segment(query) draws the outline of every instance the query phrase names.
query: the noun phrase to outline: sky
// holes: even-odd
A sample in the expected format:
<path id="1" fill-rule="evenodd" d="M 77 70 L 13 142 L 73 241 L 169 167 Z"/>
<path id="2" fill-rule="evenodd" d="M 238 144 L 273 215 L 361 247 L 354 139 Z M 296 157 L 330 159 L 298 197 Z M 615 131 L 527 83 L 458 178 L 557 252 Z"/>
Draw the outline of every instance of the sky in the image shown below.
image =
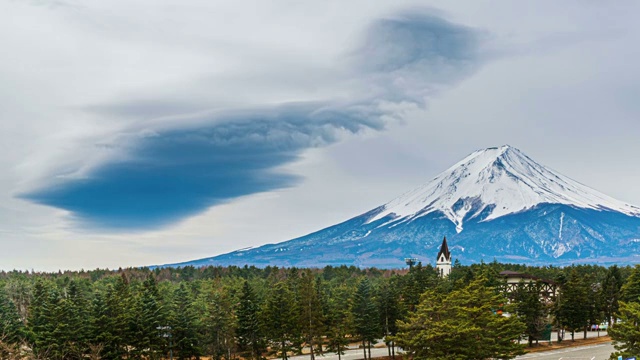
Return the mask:
<path id="1" fill-rule="evenodd" d="M 640 206 L 640 101 L 640 26 L 635 15 L 640 12 L 639 2 L 545 1 L 530 3 L 507 1 L 313 1 L 85 0 L 3 0 L 0 9 L 0 269 L 48 271 L 127 267 L 181 262 L 295 238 L 345 220 L 383 204 L 429 180 L 476 149 L 510 144 L 540 163 L 619 200 Z"/>

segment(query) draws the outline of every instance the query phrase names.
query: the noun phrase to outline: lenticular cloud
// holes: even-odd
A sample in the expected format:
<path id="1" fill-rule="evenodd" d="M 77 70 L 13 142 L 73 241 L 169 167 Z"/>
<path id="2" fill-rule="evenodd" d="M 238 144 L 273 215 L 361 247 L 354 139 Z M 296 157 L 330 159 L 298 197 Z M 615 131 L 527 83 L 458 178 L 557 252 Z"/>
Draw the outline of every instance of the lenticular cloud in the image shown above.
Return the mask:
<path id="1" fill-rule="evenodd" d="M 401 115 L 390 109 L 389 103 L 422 105 L 432 91 L 454 84 L 473 73 L 480 64 L 480 32 L 430 15 L 418 15 L 414 13 L 375 21 L 366 31 L 363 43 L 350 56 L 352 83 L 359 87 L 369 89 L 359 98 L 338 101 L 327 99 L 323 101 L 229 110 L 198 114 L 172 115 L 172 122 L 157 128 L 150 124 L 117 137 L 108 147 L 119 150 L 91 168 L 82 178 L 63 178 L 51 173 L 42 186 L 21 196 L 31 201 L 67 210 L 80 225 L 108 229 L 147 229 L 161 227 L 238 197 L 293 186 L 301 179 L 275 169 L 297 159 L 304 150 L 334 143 L 344 134 L 355 134 L 367 130 L 379 131 L 384 129 L 386 122 Z"/>

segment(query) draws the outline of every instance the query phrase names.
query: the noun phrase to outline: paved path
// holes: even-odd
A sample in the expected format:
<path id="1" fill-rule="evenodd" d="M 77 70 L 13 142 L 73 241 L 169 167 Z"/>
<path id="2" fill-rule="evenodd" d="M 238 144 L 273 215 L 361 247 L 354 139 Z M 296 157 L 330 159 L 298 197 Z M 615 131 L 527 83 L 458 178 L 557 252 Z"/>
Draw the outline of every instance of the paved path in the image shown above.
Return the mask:
<path id="1" fill-rule="evenodd" d="M 565 351 L 569 354 L 575 352 L 573 349 L 580 349 L 585 347 L 576 347 L 565 349 L 524 355 L 523 357 L 518 357 L 518 359 L 533 359 L 548 360 L 546 359 L 556 360 L 560 359 L 565 360 L 572 360 L 587 359 L 591 360 L 591 356 L 585 357 L 582 355 L 589 354 L 589 349 L 583 353 L 581 352 L 574 356 L 570 355 L 563 357 L 554 356 L 556 351 Z M 341 358 L 347 360 L 363 359 L 363 349 L 351 349 L 346 351 Z M 596 359 L 608 359 L 609 354 L 614 351 L 613 346 L 608 343 L 604 345 L 600 344 L 586 347 L 596 349 L 602 352 L 609 352 L 604 356 L 596 357 Z M 371 354 L 373 358 L 378 357 L 388 356 L 388 351 L 386 347 L 384 348 L 371 348 Z M 338 356 L 333 353 L 325 353 L 324 356 L 320 355 L 316 355 L 316 360 L 338 360 Z M 311 359 L 309 355 L 291 356 L 290 359 L 297 360 Z M 597 332 L 587 332 L 587 337 L 592 338 L 599 337 Z M 575 340 L 583 339 L 583 332 L 575 333 Z M 571 334 L 565 332 L 564 341 L 571 341 Z M 552 331 L 552 341 L 557 341 L 557 333 Z M 601 331 L 599 336 L 605 336 L 608 334 L 604 331 Z M 398 355 L 401 350 L 397 349 L 395 354 Z M 528 343 L 525 339 L 522 343 Z M 401 359 L 401 356 L 397 356 L 397 359 Z M 546 357 L 548 355 L 551 357 Z"/>
<path id="2" fill-rule="evenodd" d="M 353 350 L 347 350 L 341 358 L 347 360 L 354 360 L 363 358 L 363 349 L 355 349 Z M 371 351 L 372 358 L 388 356 L 388 350 L 385 346 L 385 348 L 372 348 Z M 338 356 L 334 353 L 325 353 L 324 356 L 316 355 L 316 360 L 338 360 Z M 310 359 L 310 355 L 303 355 L 299 356 L 293 356 L 289 359 L 303 360 L 301 359 Z M 396 359 L 401 360 L 402 356 L 397 352 L 400 350 L 396 350 Z"/>
<path id="3" fill-rule="evenodd" d="M 595 331 L 588 331 L 587 334 L 587 338 L 594 338 L 598 337 L 607 336 L 607 332 L 605 331 L 600 331 L 599 333 Z M 584 333 L 582 332 L 576 332 L 574 336 L 576 340 L 583 339 L 584 337 Z M 564 337 L 564 341 L 571 341 L 571 333 L 569 332 L 565 332 Z M 554 342 L 558 341 L 557 340 L 557 331 L 556 333 L 555 331 L 551 333 L 551 340 Z M 524 339 L 523 343 L 527 343 L 526 339 L 525 341 Z M 539 341 L 542 342 L 544 341 Z"/>
<path id="4" fill-rule="evenodd" d="M 603 344 L 575 347 L 543 352 L 528 354 L 515 358 L 519 360 L 524 360 L 528 359 L 533 360 L 602 360 L 609 359 L 610 354 L 615 350 L 611 343 L 603 343 Z"/>

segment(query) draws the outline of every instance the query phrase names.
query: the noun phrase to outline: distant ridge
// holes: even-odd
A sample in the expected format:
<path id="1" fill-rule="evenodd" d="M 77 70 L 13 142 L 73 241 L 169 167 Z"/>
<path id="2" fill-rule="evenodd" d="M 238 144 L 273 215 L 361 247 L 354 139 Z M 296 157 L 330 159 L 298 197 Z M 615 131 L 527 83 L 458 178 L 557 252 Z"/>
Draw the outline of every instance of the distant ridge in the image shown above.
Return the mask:
<path id="1" fill-rule="evenodd" d="M 404 266 L 404 257 L 415 257 L 426 263 L 434 263 L 440 239 L 446 235 L 453 258 L 468 262 L 499 260 L 508 262 L 563 265 L 574 262 L 607 263 L 628 263 L 640 261 L 640 208 L 612 198 L 535 162 L 517 148 L 506 145 L 476 151 L 428 182 L 375 209 L 341 223 L 290 241 L 241 250 L 210 258 L 163 266 L 243 265 L 316 267 L 341 264 L 371 267 L 395 268 Z"/>

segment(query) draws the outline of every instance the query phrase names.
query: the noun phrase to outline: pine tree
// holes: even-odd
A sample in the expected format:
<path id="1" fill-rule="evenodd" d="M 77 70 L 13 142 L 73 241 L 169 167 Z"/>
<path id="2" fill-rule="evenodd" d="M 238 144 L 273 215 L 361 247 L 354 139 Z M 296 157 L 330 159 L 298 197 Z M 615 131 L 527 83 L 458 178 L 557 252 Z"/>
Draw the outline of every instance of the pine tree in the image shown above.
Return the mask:
<path id="1" fill-rule="evenodd" d="M 295 342 L 299 339 L 298 312 L 297 306 L 293 293 L 285 282 L 281 281 L 274 285 L 268 294 L 263 312 L 265 328 L 265 333 L 270 342 L 271 347 L 274 352 L 284 360 L 288 359 L 288 353 L 297 349 Z"/>
<path id="2" fill-rule="evenodd" d="M 241 350 L 249 351 L 250 355 L 249 358 L 257 360 L 261 358 L 261 354 L 264 349 L 264 344 L 261 330 L 262 328 L 259 317 L 259 312 L 260 306 L 253 290 L 247 281 L 245 281 L 243 287 L 237 312 L 237 317 L 238 325 L 236 334 L 238 344 Z"/>
<path id="3" fill-rule="evenodd" d="M 301 308 L 303 301 L 301 298 L 302 292 L 302 271 L 295 267 L 289 269 L 284 282 L 288 290 L 291 295 L 291 299 L 293 303 L 293 307 L 291 317 L 292 321 L 290 330 L 289 340 L 290 344 L 289 351 L 295 354 L 302 354 L 303 345 L 306 339 L 303 335 L 303 330 L 306 326 L 300 317 L 301 315 Z"/>
<path id="4" fill-rule="evenodd" d="M 334 289 L 329 297 L 327 307 L 327 324 L 326 328 L 327 350 L 338 354 L 339 360 L 341 360 L 341 357 L 348 348 L 349 342 L 347 335 L 350 334 L 353 327 L 353 318 L 351 312 L 351 291 L 349 287 L 342 285 Z"/>
<path id="5" fill-rule="evenodd" d="M 84 358 L 84 355 L 88 353 L 89 349 L 88 344 L 88 334 L 89 332 L 87 320 L 90 313 L 90 304 L 83 289 L 78 280 L 71 280 L 67 287 L 66 296 L 62 304 L 64 308 L 61 322 L 65 322 L 68 326 L 64 331 L 69 352 L 71 353 L 73 358 Z"/>
<path id="6" fill-rule="evenodd" d="M 168 320 L 164 309 L 160 302 L 160 297 L 155 277 L 151 272 L 142 284 L 142 288 L 139 296 L 134 299 L 133 312 L 134 310 L 132 334 L 133 332 L 132 344 L 137 358 L 154 359 L 158 357 L 162 352 L 164 340 L 161 335 L 159 328 L 166 325 Z"/>
<path id="7" fill-rule="evenodd" d="M 54 324 L 53 329 L 52 338 L 55 339 L 53 351 L 50 355 L 53 358 L 82 358 L 83 353 L 82 344 L 77 344 L 73 337 L 74 332 L 71 326 L 70 320 L 74 318 L 73 305 L 66 295 L 55 292 L 51 294 L 51 306 L 50 321 Z"/>
<path id="8" fill-rule="evenodd" d="M 205 348 L 204 353 L 217 360 L 224 358 L 231 359 L 231 354 L 235 346 L 235 339 L 237 324 L 233 311 L 232 300 L 228 292 L 223 289 L 207 289 L 207 291 L 201 294 L 196 301 L 197 306 L 202 317 L 201 321 L 203 330 L 203 344 Z"/>
<path id="9" fill-rule="evenodd" d="M 29 311 L 28 332 L 31 348 L 37 357 L 50 357 L 58 353 L 58 346 L 57 339 L 53 336 L 56 329 L 56 320 L 57 304 L 59 296 L 57 292 L 50 283 L 38 280 L 34 287 L 34 297 Z"/>
<path id="10" fill-rule="evenodd" d="M 172 327 L 171 331 L 174 351 L 178 359 L 182 360 L 201 356 L 201 351 L 199 347 L 199 332 L 195 310 L 193 306 L 193 302 L 190 294 L 184 283 L 180 283 L 179 287 L 175 290 L 174 301 Z"/>
<path id="11" fill-rule="evenodd" d="M 640 264 L 636 264 L 632 271 L 630 275 L 622 287 L 621 290 L 622 293 L 621 300 L 627 302 L 640 302 Z"/>
<path id="12" fill-rule="evenodd" d="M 610 325 L 614 324 L 615 320 L 614 318 L 618 312 L 619 305 L 619 301 L 621 297 L 622 277 L 620 270 L 617 265 L 614 265 L 608 268 L 604 279 L 602 283 L 601 293 L 601 302 L 605 319 Z"/>
<path id="13" fill-rule="evenodd" d="M 547 324 L 548 308 L 541 298 L 540 294 L 542 289 L 542 284 L 534 281 L 528 282 L 521 281 L 516 289 L 511 295 L 517 316 L 525 323 L 526 327 L 525 334 L 527 334 L 529 346 L 532 346 L 533 340 L 540 340 L 543 332 Z"/>
<path id="14" fill-rule="evenodd" d="M 640 302 L 631 302 L 627 303 L 622 301 L 619 304 L 619 312 L 618 314 L 620 321 L 608 329 L 608 335 L 612 338 L 614 347 L 617 351 L 611 354 L 610 359 L 614 360 L 621 356 L 624 358 L 640 355 Z"/>
<path id="15" fill-rule="evenodd" d="M 324 318 L 321 295 L 322 295 L 318 287 L 320 283 L 315 278 L 311 271 L 307 269 L 302 274 L 300 285 L 299 303 L 298 308 L 300 311 L 299 318 L 301 322 L 300 327 L 302 330 L 302 334 L 306 342 L 310 349 L 310 359 L 314 360 L 316 352 L 322 352 L 322 337 L 324 322 Z"/>
<path id="16" fill-rule="evenodd" d="M 410 314 L 408 320 L 399 322 L 399 330 L 396 338 L 398 344 L 416 359 L 489 359 L 494 358 L 509 359 L 523 353 L 523 347 L 516 342 L 525 329 L 525 325 L 516 316 L 506 317 L 499 314 L 494 311 L 504 305 L 508 311 L 507 299 L 493 288 L 486 286 L 487 278 L 478 278 L 466 286 L 462 286 L 448 294 L 431 289 L 426 291 L 415 313 Z"/>
<path id="17" fill-rule="evenodd" d="M 412 312 L 420 301 L 420 296 L 426 289 L 434 286 L 439 280 L 438 273 L 431 265 L 423 266 L 422 263 L 419 263 L 412 267 L 407 275 L 402 278 L 402 296 L 404 304 L 403 306 Z"/>
<path id="18" fill-rule="evenodd" d="M 0 287 L 0 358 L 9 358 L 9 352 L 15 352 L 24 338 L 24 326 L 21 320 L 15 304 L 8 298 L 4 291 Z"/>
<path id="19" fill-rule="evenodd" d="M 114 328 L 113 319 L 111 316 L 112 312 L 108 307 L 105 298 L 105 294 L 101 291 L 96 291 L 92 302 L 91 319 L 89 323 L 89 339 L 90 347 L 96 347 L 101 349 L 100 355 L 107 360 L 116 359 L 118 353 L 117 342 L 113 333 Z M 114 290 L 109 284 L 106 291 L 108 293 Z"/>
<path id="20" fill-rule="evenodd" d="M 395 358 L 395 347 L 393 342 L 391 339 L 397 334 L 397 321 L 402 317 L 400 306 L 398 287 L 386 281 L 380 288 L 377 298 L 377 303 L 381 333 L 389 350 L 389 356 Z"/>
<path id="21" fill-rule="evenodd" d="M 365 277 L 359 284 L 354 296 L 352 307 L 355 334 L 361 339 L 363 345 L 364 357 L 367 358 L 367 349 L 369 360 L 371 357 L 371 346 L 375 341 L 379 332 L 379 315 L 374 300 L 372 287 L 370 281 Z"/>
<path id="22" fill-rule="evenodd" d="M 583 276 L 578 272 L 576 268 L 572 268 L 567 279 L 566 283 L 561 286 L 560 296 L 556 302 L 555 314 L 557 319 L 562 327 L 566 327 L 571 331 L 572 341 L 575 341 L 575 331 L 585 330 L 589 324 L 590 310 L 590 306 L 587 300 L 590 295 L 590 284 L 585 281 Z"/>
<path id="23" fill-rule="evenodd" d="M 590 324 L 600 324 L 604 319 L 604 314 L 602 292 L 602 283 L 595 280 L 595 273 L 591 272 L 584 275 L 582 280 L 588 295 L 586 299 L 584 299 L 588 314 L 587 321 L 587 326 L 584 327 L 583 334 L 585 340 L 587 337 L 587 332 Z"/>
<path id="24" fill-rule="evenodd" d="M 80 359 L 84 357 L 85 349 L 84 334 L 80 334 L 71 326 L 78 325 L 82 320 L 81 310 L 76 305 L 77 298 L 81 296 L 76 292 L 76 288 L 72 287 L 74 299 L 69 298 L 69 292 L 68 288 L 58 289 L 53 283 L 48 290 L 41 308 L 44 310 L 40 315 L 41 325 L 37 333 L 36 342 L 37 346 L 36 351 L 37 356 L 55 359 Z M 69 286 L 70 283 L 67 277 L 63 285 Z"/>
<path id="25" fill-rule="evenodd" d="M 14 279 L 7 282 L 5 286 L 6 294 L 10 300 L 14 303 L 20 318 L 25 326 L 28 318 L 28 309 L 30 305 L 32 297 L 32 284 L 22 279 Z"/>
<path id="26" fill-rule="evenodd" d="M 91 321 L 91 343 L 95 346 L 102 346 L 101 357 L 106 360 L 113 360 L 131 357 L 129 351 L 135 336 L 131 330 L 132 321 L 133 315 L 131 293 L 128 279 L 124 273 L 116 279 L 115 284 L 108 284 L 103 295 L 102 292 L 97 292 L 92 305 L 93 321 Z"/>

